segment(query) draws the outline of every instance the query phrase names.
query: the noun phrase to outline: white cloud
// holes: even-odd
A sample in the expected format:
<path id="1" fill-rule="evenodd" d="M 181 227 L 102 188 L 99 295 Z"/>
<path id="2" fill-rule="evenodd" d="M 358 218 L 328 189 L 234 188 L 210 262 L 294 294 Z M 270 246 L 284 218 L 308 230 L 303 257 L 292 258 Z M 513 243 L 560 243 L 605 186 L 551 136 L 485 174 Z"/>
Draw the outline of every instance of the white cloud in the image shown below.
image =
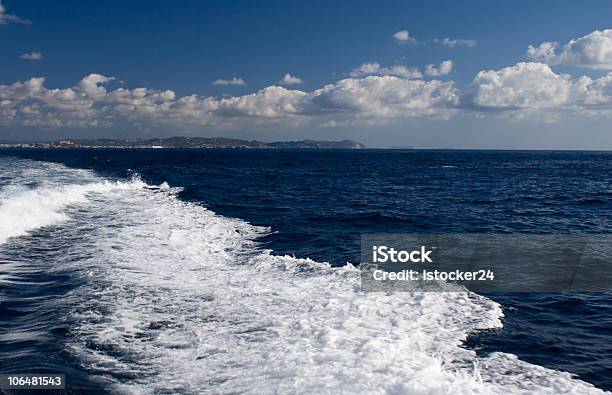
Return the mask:
<path id="1" fill-rule="evenodd" d="M 370 76 L 363 78 L 348 78 L 310 92 L 271 86 L 248 95 L 218 98 L 194 95 L 178 97 L 170 90 L 162 91 L 146 88 L 127 89 L 122 87 L 109 91 L 106 86 L 113 78 L 98 74 L 89 74 L 73 87 L 62 89 L 49 89 L 44 86 L 45 78 L 35 78 L 10 85 L 0 85 L 0 125 L 15 125 L 52 128 L 65 127 L 104 127 L 116 125 L 151 128 L 169 126 L 186 129 L 206 126 L 220 128 L 265 125 L 293 126 L 307 124 L 320 124 L 333 120 L 337 123 L 344 122 L 382 122 L 394 118 L 430 116 L 437 117 L 447 117 L 453 112 L 458 100 L 458 93 L 452 82 L 411 80 L 390 76 Z"/>
<path id="2" fill-rule="evenodd" d="M 570 97 L 572 82 L 568 76 L 555 74 L 548 65 L 540 63 L 519 63 L 514 66 L 495 71 L 493 70 L 479 72 L 464 94 L 464 99 L 471 105 L 477 108 L 484 109 L 513 110 L 536 110 L 544 108 L 554 108 L 566 104 Z"/>
<path id="3" fill-rule="evenodd" d="M 410 79 L 395 75 L 360 75 L 334 82 L 312 91 L 305 91 L 277 86 L 270 86 L 250 94 L 226 97 L 216 97 L 193 95 L 179 97 L 171 90 L 159 90 L 143 87 L 130 89 L 123 87 L 110 89 L 109 84 L 114 78 L 98 74 L 90 74 L 71 87 L 60 89 L 48 89 L 43 78 L 34 78 L 9 85 L 0 85 L 0 127 L 23 126 L 45 128 L 78 127 L 110 127 L 115 126 L 152 129 L 174 128 L 178 130 L 198 130 L 204 127 L 221 129 L 230 128 L 312 125 L 324 126 L 366 124 L 381 124 L 395 120 L 416 117 L 449 118 L 457 114 L 476 114 L 480 116 L 493 116 L 502 115 L 516 117 L 532 115 L 538 119 L 565 116 L 612 116 L 612 73 L 596 79 L 585 76 L 574 79 L 569 76 L 553 72 L 548 65 L 541 63 L 520 63 L 498 70 L 484 70 L 478 73 L 471 83 L 462 91 L 456 87 L 453 81 Z M 375 73 L 384 68 L 371 63 L 359 68 L 360 73 Z M 441 65 L 436 70 L 449 70 Z"/>
<path id="4" fill-rule="evenodd" d="M 283 77 L 279 82 L 280 84 L 284 85 L 288 85 L 299 84 L 303 83 L 303 80 L 297 77 L 287 73 Z"/>
<path id="5" fill-rule="evenodd" d="M 433 42 L 438 44 L 452 48 L 460 46 L 473 47 L 477 45 L 477 41 L 472 39 L 452 38 L 435 38 L 430 40 L 420 41 L 414 37 L 406 30 L 402 30 L 393 34 L 393 36 L 398 43 L 403 44 L 411 43 L 412 44 L 424 44 Z"/>
<path id="6" fill-rule="evenodd" d="M 423 77 L 422 73 L 416 68 L 409 68 L 403 65 L 395 65 L 388 67 L 382 67 L 378 62 L 371 62 L 367 63 L 364 63 L 351 71 L 350 75 L 353 77 L 358 77 L 370 75 L 387 75 L 396 76 L 409 79 L 418 79 Z"/>
<path id="7" fill-rule="evenodd" d="M 608 117 L 612 116 L 612 72 L 597 79 L 593 79 L 587 76 L 582 76 L 573 80 L 569 75 L 554 73 L 548 65 L 541 63 L 519 63 L 514 66 L 495 71 L 481 71 L 464 91 L 462 98 L 462 107 L 487 112 L 492 111 L 522 116 L 526 114 L 530 114 L 559 117 L 563 115 L 577 115 L 600 116 Z"/>
<path id="8" fill-rule="evenodd" d="M 425 73 L 429 76 L 440 76 L 449 74 L 452 71 L 453 67 L 453 62 L 450 60 L 446 60 L 442 62 L 441 61 L 440 66 L 436 67 L 432 64 L 427 65 L 425 69 Z"/>
<path id="9" fill-rule="evenodd" d="M 573 85 L 572 90 L 572 97 L 576 105 L 590 111 L 601 111 L 612 112 L 612 73 L 609 73 L 593 81 L 590 77 L 584 76 L 580 77 Z"/>
<path id="10" fill-rule="evenodd" d="M 542 42 L 537 48 L 529 44 L 526 54 L 527 58 L 533 60 L 546 63 L 554 63 L 556 55 L 555 52 L 559 44 L 558 42 Z"/>
<path id="11" fill-rule="evenodd" d="M 43 57 L 42 53 L 34 51 L 33 52 L 25 53 L 19 56 L 20 59 L 31 60 L 37 61 L 42 59 Z"/>
<path id="12" fill-rule="evenodd" d="M 393 36 L 397 42 L 401 43 L 405 43 L 414 42 L 414 38 L 411 37 L 409 32 L 406 30 L 402 30 L 393 34 Z"/>
<path id="13" fill-rule="evenodd" d="M 582 37 L 571 40 L 563 46 L 560 52 L 558 51 L 559 43 L 553 42 L 544 42 L 536 47 L 529 45 L 527 52 L 527 57 L 533 60 L 542 61 L 552 65 L 557 64 L 574 65 L 593 69 L 612 70 L 612 29 L 607 29 L 603 30 L 596 30 Z"/>
<path id="14" fill-rule="evenodd" d="M 306 112 L 308 94 L 298 90 L 291 90 L 281 87 L 275 86 L 271 86 L 261 90 L 256 93 L 217 100 L 213 98 L 201 98 L 200 101 L 209 103 L 206 107 L 209 116 L 232 117 L 243 117 L 268 118 L 272 119 L 277 118 L 289 117 L 302 114 Z"/>
<path id="15" fill-rule="evenodd" d="M 357 114 L 361 117 L 366 116 L 376 117 L 447 116 L 459 99 L 453 82 L 413 80 L 404 79 L 393 76 L 370 76 L 363 78 L 349 78 L 327 85 L 311 93 L 313 105 L 322 113 L 328 112 L 351 113 Z"/>
<path id="16" fill-rule="evenodd" d="M 442 45 L 452 48 L 459 46 L 473 47 L 477 45 L 477 41 L 472 39 L 463 39 L 459 38 L 455 39 L 448 38 L 438 39 L 437 38 L 433 40 L 433 41 Z"/>
<path id="17" fill-rule="evenodd" d="M 108 77 L 98 74 L 93 73 L 85 77 L 81 80 L 77 86 L 78 90 L 83 93 L 85 97 L 93 99 L 99 99 L 104 98 L 107 94 L 107 89 L 101 85 L 107 83 L 115 79 L 112 77 Z"/>
<path id="18" fill-rule="evenodd" d="M 595 69 L 601 69 L 612 70 L 612 28 L 600 31 L 595 31 L 583 37 L 572 40 L 564 46 L 563 50 L 559 58 L 560 62 L 566 64 L 572 64 Z"/>
<path id="19" fill-rule="evenodd" d="M 8 14 L 5 6 L 3 5 L 1 0 L 0 1 L 0 24 L 18 23 L 23 24 L 31 24 L 31 20 L 23 19 L 17 16 L 12 14 Z"/>
<path id="20" fill-rule="evenodd" d="M 213 80 L 212 85 L 222 85 L 220 86 L 227 85 L 240 86 L 244 86 L 246 85 L 245 81 L 242 78 L 234 77 L 230 80 L 222 79 Z"/>

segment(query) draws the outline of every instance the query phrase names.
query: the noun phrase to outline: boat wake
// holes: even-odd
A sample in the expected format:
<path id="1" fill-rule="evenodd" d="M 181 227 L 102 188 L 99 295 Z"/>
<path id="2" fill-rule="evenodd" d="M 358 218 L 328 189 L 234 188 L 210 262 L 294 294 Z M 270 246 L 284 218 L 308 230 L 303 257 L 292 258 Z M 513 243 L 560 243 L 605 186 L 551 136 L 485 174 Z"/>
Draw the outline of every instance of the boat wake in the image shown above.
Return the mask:
<path id="1" fill-rule="evenodd" d="M 180 191 L 167 185 L 149 186 L 137 178 L 125 182 L 104 180 L 92 173 L 47 163 L 1 158 L 0 163 L 5 175 L 0 184 L 0 249 L 14 248 L 27 238 L 39 237 L 38 249 L 45 247 L 44 235 L 51 231 L 57 240 L 70 228 L 63 252 L 48 257 L 49 270 L 60 267 L 81 284 L 65 296 L 65 319 L 72 323 L 64 347 L 97 382 L 115 393 L 370 393 L 375 394 L 506 393 L 604 393 L 589 384 L 572 378 L 570 374 L 528 364 L 509 354 L 496 353 L 483 358 L 461 346 L 470 331 L 501 327 L 502 310 L 498 304 L 474 293 L 443 292 L 367 293 L 361 291 L 359 272 L 352 264 L 336 269 L 325 263 L 274 254 L 256 242 L 270 230 L 217 214 L 197 204 L 183 202 L 175 195 Z"/>

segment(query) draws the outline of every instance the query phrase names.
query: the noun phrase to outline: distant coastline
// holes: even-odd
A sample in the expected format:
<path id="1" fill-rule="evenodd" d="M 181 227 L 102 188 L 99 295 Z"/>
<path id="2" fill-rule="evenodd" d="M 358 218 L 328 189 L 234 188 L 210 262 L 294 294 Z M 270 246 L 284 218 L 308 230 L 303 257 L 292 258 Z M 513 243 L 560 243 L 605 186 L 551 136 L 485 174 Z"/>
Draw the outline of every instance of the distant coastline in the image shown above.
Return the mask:
<path id="1" fill-rule="evenodd" d="M 140 139 L 68 139 L 44 142 L 0 142 L 0 148 L 117 148 L 130 149 L 139 148 L 143 149 L 168 148 L 246 148 L 269 149 L 366 149 L 365 145 L 352 140 L 332 141 L 303 140 L 299 141 L 264 142 L 253 140 L 245 140 L 219 137 L 215 138 L 193 137 L 182 137 L 178 136 L 163 139 L 157 138 L 144 140 Z"/>

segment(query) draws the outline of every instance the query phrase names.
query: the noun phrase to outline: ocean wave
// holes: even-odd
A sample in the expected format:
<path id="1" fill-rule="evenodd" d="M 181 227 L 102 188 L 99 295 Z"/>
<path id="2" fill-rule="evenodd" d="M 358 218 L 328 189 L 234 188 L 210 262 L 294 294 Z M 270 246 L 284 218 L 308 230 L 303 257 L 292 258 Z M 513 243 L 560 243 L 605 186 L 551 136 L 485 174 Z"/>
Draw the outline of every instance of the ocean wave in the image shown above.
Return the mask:
<path id="1" fill-rule="evenodd" d="M 570 374 L 528 364 L 509 354 L 495 353 L 483 359 L 461 345 L 470 331 L 501 327 L 501 306 L 481 296 L 467 292 L 429 293 L 420 292 L 392 293 L 366 293 L 360 290 L 359 271 L 351 264 L 335 269 L 326 263 L 286 256 L 277 256 L 261 248 L 257 240 L 271 230 L 237 219 L 220 216 L 200 205 L 178 200 L 175 187 L 148 185 L 136 178 L 126 182 L 111 182 L 78 173 L 79 184 L 37 186 L 2 199 L 13 210 L 0 211 L 0 216 L 17 214 L 34 218 L 27 229 L 13 229 L 10 237 L 25 235 L 41 226 L 48 226 L 69 219 L 68 207 L 80 206 L 77 220 L 90 222 L 95 245 L 82 253 L 82 260 L 69 259 L 61 263 L 82 277 L 83 285 L 67 296 L 74 325 L 67 340 L 67 348 L 97 380 L 116 393 L 355 393 L 392 394 L 601 393 L 596 387 L 572 378 Z M 37 206 L 37 211 L 26 211 L 26 203 Z"/>

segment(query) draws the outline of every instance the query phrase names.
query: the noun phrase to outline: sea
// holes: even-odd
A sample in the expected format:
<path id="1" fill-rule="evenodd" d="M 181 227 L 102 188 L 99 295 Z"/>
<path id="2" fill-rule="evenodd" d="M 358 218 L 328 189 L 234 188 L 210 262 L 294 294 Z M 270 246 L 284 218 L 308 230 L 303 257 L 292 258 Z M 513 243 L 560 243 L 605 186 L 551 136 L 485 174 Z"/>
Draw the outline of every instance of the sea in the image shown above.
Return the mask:
<path id="1" fill-rule="evenodd" d="M 612 293 L 499 293 L 482 295 L 470 292 L 364 292 L 359 285 L 360 235 L 388 233 L 612 234 L 612 152 L 421 150 L 61 149 L 1 149 L 0 154 L 0 373 L 65 373 L 68 393 L 165 394 L 251 393 L 310 394 L 598 394 L 612 391 Z"/>

